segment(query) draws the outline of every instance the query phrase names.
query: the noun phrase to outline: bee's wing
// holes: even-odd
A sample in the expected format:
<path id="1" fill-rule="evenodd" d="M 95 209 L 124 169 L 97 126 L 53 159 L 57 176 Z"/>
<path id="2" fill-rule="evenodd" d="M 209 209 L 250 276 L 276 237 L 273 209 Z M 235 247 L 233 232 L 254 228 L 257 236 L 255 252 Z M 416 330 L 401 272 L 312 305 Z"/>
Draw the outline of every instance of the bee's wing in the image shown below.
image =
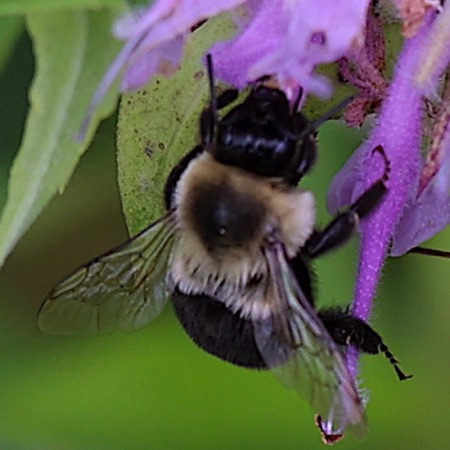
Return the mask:
<path id="1" fill-rule="evenodd" d="M 365 430 L 366 420 L 363 405 L 354 381 L 346 367 L 343 355 L 325 328 L 320 319 L 303 292 L 286 260 L 281 244 L 276 244 L 266 248 L 265 253 L 269 268 L 270 277 L 266 301 L 271 303 L 271 314 L 265 319 L 254 322 L 255 339 L 262 356 L 270 369 L 288 388 L 292 388 L 308 401 L 327 426 L 333 428 L 326 431 L 330 434 L 337 434 L 349 425 L 357 435 L 362 435 Z"/>
<path id="2" fill-rule="evenodd" d="M 110 251 L 81 267 L 59 283 L 51 292 L 41 307 L 38 318 L 39 327 L 44 331 L 52 334 L 75 335 L 92 335 L 101 334 L 119 328 L 126 330 L 137 329 L 146 325 L 162 311 L 169 296 L 167 285 L 167 272 L 175 237 L 174 216 L 170 213 L 124 244 Z"/>

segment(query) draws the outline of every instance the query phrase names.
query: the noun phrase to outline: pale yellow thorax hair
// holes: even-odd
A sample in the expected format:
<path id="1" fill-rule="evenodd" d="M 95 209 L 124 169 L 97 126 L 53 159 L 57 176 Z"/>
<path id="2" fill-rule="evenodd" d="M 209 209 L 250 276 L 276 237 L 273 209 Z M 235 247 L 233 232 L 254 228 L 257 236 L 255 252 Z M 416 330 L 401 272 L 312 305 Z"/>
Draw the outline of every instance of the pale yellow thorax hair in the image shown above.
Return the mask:
<path id="1" fill-rule="evenodd" d="M 233 310 L 241 310 L 245 316 L 254 307 L 253 302 L 264 295 L 265 283 L 257 283 L 247 286 L 251 280 L 267 278 L 268 269 L 262 248 L 268 233 L 275 231 L 282 243 L 289 258 L 294 257 L 299 251 L 313 231 L 315 220 L 315 204 L 313 195 L 309 192 L 281 185 L 279 180 L 265 178 L 253 175 L 243 170 L 218 163 L 211 155 L 205 152 L 191 162 L 178 182 L 175 195 L 175 209 L 178 238 L 174 248 L 171 275 L 172 281 L 183 293 L 208 295 L 226 303 Z M 217 185 L 236 192 L 252 196 L 266 208 L 266 214 L 259 235 L 242 247 L 229 249 L 219 257 L 208 252 L 189 220 L 192 193 L 200 185 Z"/>

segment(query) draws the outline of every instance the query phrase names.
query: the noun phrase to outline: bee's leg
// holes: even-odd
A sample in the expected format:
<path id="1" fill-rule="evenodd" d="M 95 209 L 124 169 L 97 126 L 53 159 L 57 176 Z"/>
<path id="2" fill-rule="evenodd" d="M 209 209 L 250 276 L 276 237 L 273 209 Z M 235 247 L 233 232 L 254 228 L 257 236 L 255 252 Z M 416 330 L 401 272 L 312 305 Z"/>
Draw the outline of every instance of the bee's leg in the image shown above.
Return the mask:
<path id="1" fill-rule="evenodd" d="M 306 243 L 303 251 L 312 258 L 316 258 L 326 252 L 334 249 L 347 241 L 351 236 L 360 220 L 373 212 L 380 203 L 387 192 L 386 182 L 388 178 L 389 170 L 389 164 L 385 155 L 382 147 L 378 146 L 373 151 L 381 154 L 385 160 L 386 168 L 383 177 L 376 182 L 365 192 L 346 210 L 338 214 L 332 222 L 323 231 L 315 231 Z"/>
<path id="2" fill-rule="evenodd" d="M 288 261 L 290 267 L 295 276 L 298 283 L 310 304 L 314 307 L 315 301 L 315 292 L 314 287 L 315 275 L 313 271 L 310 266 L 305 259 L 304 255 L 298 254 L 292 259 Z"/>
<path id="3" fill-rule="evenodd" d="M 319 315 L 325 327 L 333 339 L 338 345 L 345 346 L 354 345 L 361 351 L 368 354 L 376 354 L 383 353 L 393 366 L 398 377 L 402 381 L 411 378 L 413 375 L 406 375 L 401 369 L 397 360 L 383 341 L 381 337 L 376 331 L 363 321 L 338 308 L 332 308 L 319 311 Z"/>

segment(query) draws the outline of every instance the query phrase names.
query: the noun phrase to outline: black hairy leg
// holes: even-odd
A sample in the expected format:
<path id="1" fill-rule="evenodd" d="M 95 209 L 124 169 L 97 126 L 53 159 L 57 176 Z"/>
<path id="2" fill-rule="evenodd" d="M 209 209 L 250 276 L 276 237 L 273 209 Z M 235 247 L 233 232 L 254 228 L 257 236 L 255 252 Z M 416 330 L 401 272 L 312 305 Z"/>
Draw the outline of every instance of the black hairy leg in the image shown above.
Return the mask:
<path id="1" fill-rule="evenodd" d="M 351 205 L 345 210 L 338 214 L 326 228 L 322 231 L 316 230 L 307 241 L 303 250 L 310 258 L 315 258 L 345 243 L 351 236 L 360 220 L 371 214 L 381 202 L 387 191 L 386 183 L 389 175 L 390 166 L 382 146 L 377 146 L 372 152 L 381 154 L 385 162 L 385 171 L 382 177 L 377 181 L 366 191 Z"/>
<path id="2" fill-rule="evenodd" d="M 319 316 L 327 330 L 335 342 L 339 345 L 347 347 L 350 345 L 354 345 L 362 352 L 369 354 L 376 354 L 383 353 L 387 358 L 394 368 L 397 375 L 401 381 L 409 379 L 413 375 L 406 375 L 401 369 L 397 360 L 377 332 L 365 322 L 338 308 L 332 308 L 319 311 Z"/>

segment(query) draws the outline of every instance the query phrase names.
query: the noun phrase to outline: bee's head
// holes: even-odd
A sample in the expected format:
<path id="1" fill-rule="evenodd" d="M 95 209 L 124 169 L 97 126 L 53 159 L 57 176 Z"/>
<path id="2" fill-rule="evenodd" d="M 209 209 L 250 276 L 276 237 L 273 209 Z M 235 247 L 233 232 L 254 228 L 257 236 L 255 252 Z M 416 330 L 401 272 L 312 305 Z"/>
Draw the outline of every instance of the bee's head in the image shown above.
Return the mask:
<path id="1" fill-rule="evenodd" d="M 217 143 L 210 150 L 214 157 L 220 162 L 224 164 L 242 168 L 258 175 L 270 177 L 285 177 L 286 170 L 293 165 L 295 161 L 298 144 L 292 131 L 293 125 L 292 116 L 287 98 L 280 90 L 260 86 L 252 91 L 245 101 L 235 107 L 218 122 Z"/>

